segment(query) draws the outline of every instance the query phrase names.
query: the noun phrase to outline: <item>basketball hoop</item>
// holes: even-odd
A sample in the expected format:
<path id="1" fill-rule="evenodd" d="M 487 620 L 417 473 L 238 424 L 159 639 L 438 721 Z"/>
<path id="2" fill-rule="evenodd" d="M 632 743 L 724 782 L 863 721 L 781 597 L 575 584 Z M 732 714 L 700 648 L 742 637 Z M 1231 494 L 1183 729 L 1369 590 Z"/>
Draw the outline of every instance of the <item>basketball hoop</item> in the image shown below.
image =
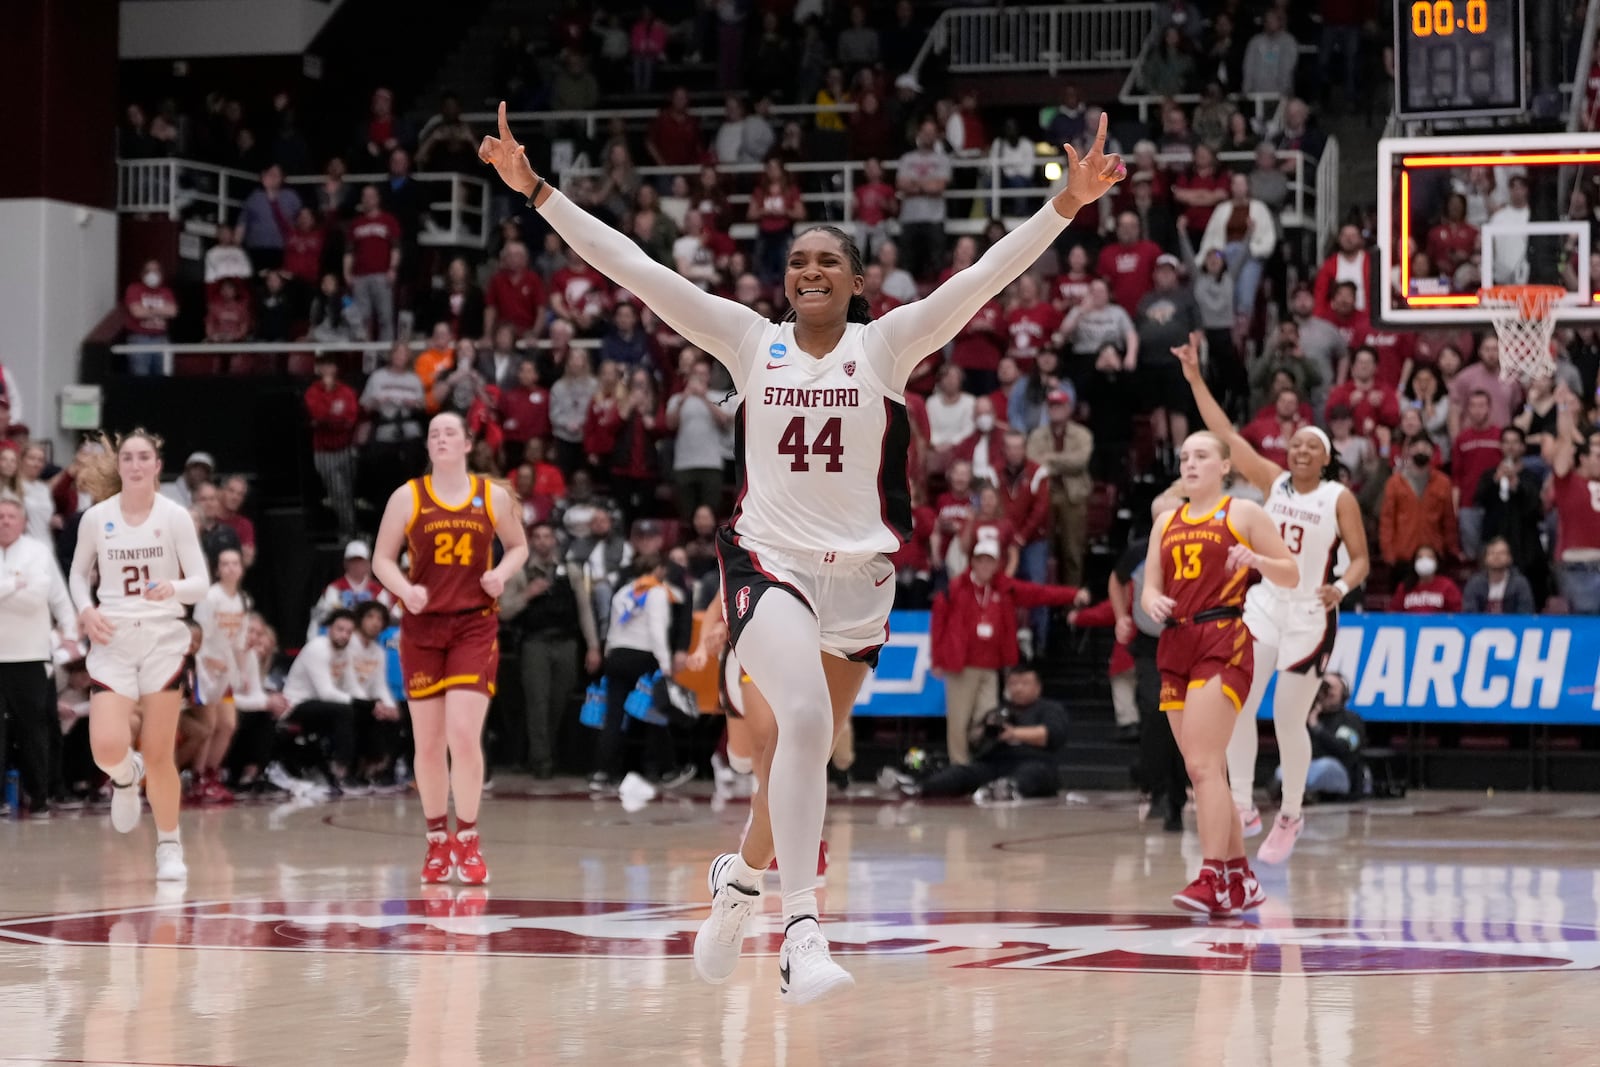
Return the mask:
<path id="1" fill-rule="evenodd" d="M 1555 360 L 1550 348 L 1555 324 L 1555 308 L 1569 300 L 1569 292 L 1560 286 L 1524 284 L 1493 286 L 1480 290 L 1480 304 L 1489 312 L 1500 342 L 1500 376 L 1503 380 L 1518 379 L 1525 384 L 1555 372 Z"/>

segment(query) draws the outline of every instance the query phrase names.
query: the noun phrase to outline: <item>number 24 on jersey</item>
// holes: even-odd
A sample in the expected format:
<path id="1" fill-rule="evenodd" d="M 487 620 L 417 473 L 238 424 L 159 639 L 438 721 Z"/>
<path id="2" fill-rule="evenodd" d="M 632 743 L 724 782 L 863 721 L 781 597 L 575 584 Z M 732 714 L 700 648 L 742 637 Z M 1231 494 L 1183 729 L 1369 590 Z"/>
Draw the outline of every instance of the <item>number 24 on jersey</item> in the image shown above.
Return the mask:
<path id="1" fill-rule="evenodd" d="M 471 567 L 474 553 L 471 533 L 464 533 L 458 536 L 447 533 L 437 533 L 434 539 L 434 563 L 443 566 L 457 565 Z"/>

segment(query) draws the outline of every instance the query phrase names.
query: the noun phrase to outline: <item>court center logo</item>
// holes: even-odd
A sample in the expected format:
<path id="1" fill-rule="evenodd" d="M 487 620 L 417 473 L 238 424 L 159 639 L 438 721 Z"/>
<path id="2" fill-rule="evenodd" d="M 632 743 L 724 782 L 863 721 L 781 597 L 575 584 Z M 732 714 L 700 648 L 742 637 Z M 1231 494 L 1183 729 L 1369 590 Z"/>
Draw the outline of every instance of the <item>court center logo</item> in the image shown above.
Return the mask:
<path id="1" fill-rule="evenodd" d="M 1538 920 L 1435 921 L 1429 918 L 1358 921 L 1287 918 L 1205 924 L 1179 915 L 1019 911 L 951 911 L 843 915 L 826 926 L 835 955 L 936 957 L 951 967 L 1046 971 L 1053 970 L 1339 976 L 1426 972 L 1600 970 L 1600 929 Z M 0 920 L 0 943 L 87 945 L 170 943 L 176 918 L 179 947 L 330 952 L 470 953 L 534 957 L 688 960 L 706 905 L 493 898 L 484 890 L 463 891 L 456 899 L 447 891 L 427 899 L 211 903 Z M 782 918 L 775 912 L 756 917 L 749 951 L 776 956 L 782 944 Z"/>

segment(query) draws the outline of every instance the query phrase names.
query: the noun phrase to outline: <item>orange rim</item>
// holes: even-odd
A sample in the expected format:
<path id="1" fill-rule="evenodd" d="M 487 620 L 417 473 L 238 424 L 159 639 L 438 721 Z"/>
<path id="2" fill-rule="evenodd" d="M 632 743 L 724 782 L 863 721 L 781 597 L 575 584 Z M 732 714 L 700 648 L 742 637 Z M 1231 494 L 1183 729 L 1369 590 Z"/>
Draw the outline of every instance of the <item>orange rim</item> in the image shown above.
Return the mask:
<path id="1" fill-rule="evenodd" d="M 1551 285 L 1498 285 L 1480 290 L 1480 299 L 1483 304 L 1504 307 L 1514 306 L 1523 320 L 1543 319 L 1549 314 L 1549 310 L 1569 295 L 1563 287 Z"/>

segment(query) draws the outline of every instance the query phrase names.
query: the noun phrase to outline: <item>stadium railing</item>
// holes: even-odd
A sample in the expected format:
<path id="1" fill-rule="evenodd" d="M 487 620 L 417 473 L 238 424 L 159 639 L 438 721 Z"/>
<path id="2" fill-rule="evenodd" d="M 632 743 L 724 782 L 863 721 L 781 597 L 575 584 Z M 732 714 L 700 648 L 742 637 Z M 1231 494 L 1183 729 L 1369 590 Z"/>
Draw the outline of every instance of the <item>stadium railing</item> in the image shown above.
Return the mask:
<path id="1" fill-rule="evenodd" d="M 645 125 L 659 114 L 660 108 L 613 108 L 587 111 L 526 111 L 508 112 L 507 121 L 514 126 L 529 124 L 572 127 L 581 125 L 587 138 L 592 139 L 615 119 L 621 119 L 635 129 Z M 842 103 L 826 107 L 808 104 L 773 105 L 769 111 L 776 119 L 813 118 L 820 112 L 851 114 L 857 109 L 855 103 Z M 470 124 L 476 124 L 486 132 L 497 129 L 498 112 L 481 111 L 463 114 L 462 119 Z M 690 106 L 689 113 L 697 118 L 720 120 L 724 112 L 723 106 Z"/>
<path id="2" fill-rule="evenodd" d="M 184 159 L 163 158 L 118 160 L 117 211 L 128 214 L 161 215 L 211 233 L 222 219 L 232 219 L 259 182 L 258 174 Z M 411 175 L 428 197 L 419 244 L 431 247 L 487 248 L 492 227 L 488 181 L 481 178 L 447 172 L 422 172 Z M 388 174 L 348 174 L 343 181 L 352 188 L 388 182 Z M 320 174 L 285 178 L 287 186 L 311 189 L 325 180 Z"/>
<path id="3" fill-rule="evenodd" d="M 957 73 L 1008 73 L 1043 71 L 1053 75 L 1061 71 L 1117 68 L 1131 62 L 1154 27 L 1156 3 L 1099 3 L 991 8 L 946 8 L 935 22 L 910 70 L 915 76 L 933 53 L 944 51 L 949 71 Z"/>
<path id="4" fill-rule="evenodd" d="M 306 342 L 177 343 L 125 343 L 110 346 L 110 351 L 120 355 L 155 352 L 162 355 L 164 375 L 172 375 L 175 355 L 282 355 L 361 354 L 363 362 L 363 373 L 370 374 L 381 362 L 394 342 L 377 341 L 365 342 Z M 591 339 L 574 339 L 570 347 L 581 349 L 599 349 L 600 341 Z M 427 338 L 418 337 L 407 340 L 408 346 L 416 353 L 428 347 Z M 545 349 L 550 347 L 549 339 L 541 339 L 526 347 Z"/>
<path id="5" fill-rule="evenodd" d="M 979 171 L 976 187 L 946 189 L 944 196 L 952 213 L 945 223 L 947 234 L 980 234 L 990 218 L 1002 219 L 1013 226 L 1056 190 L 1054 182 L 1021 189 L 1002 188 L 1000 177 L 1002 163 L 994 156 L 950 160 L 953 171 Z M 1289 185 L 1290 200 L 1280 218 L 1285 230 L 1317 229 L 1320 253 L 1327 225 L 1337 207 L 1337 150 L 1330 138 L 1331 157 L 1326 151 L 1321 163 L 1298 151 L 1280 151 L 1277 158 L 1294 163 Z M 826 222 L 854 222 L 854 192 L 865 164 L 841 160 L 790 164 L 785 170 L 801 177 L 820 174 L 830 177 L 830 188 L 801 194 L 813 217 L 795 225 L 796 232 Z M 603 170 L 591 167 L 571 167 L 559 174 L 557 184 L 568 192 L 577 180 L 603 177 Z M 640 177 L 698 176 L 698 167 L 650 167 L 636 168 Z M 763 172 L 760 164 L 718 166 L 719 175 L 753 177 Z M 1061 165 L 1065 158 L 1059 154 L 1036 155 L 1035 169 L 1043 178 L 1048 176 L 1047 167 Z M 1229 152 L 1218 155 L 1224 165 L 1253 162 L 1253 152 Z M 741 241 L 755 234 L 754 223 L 739 222 L 729 228 L 729 235 Z M 744 207 L 751 200 L 747 193 L 729 194 L 728 203 Z M 1184 157 L 1160 154 L 1157 160 L 1165 164 L 1181 162 Z M 897 168 L 897 160 L 884 160 L 885 173 L 892 175 Z M 898 230 L 892 219 L 886 228 L 892 233 Z"/>
<path id="6" fill-rule="evenodd" d="M 1139 92 L 1139 80 L 1149 54 L 1159 43 L 1160 34 L 1153 30 L 1145 39 L 1119 91 L 1118 98 L 1120 103 L 1137 108 L 1140 122 L 1150 123 L 1149 113 L 1152 108 L 1170 103 L 1191 108 L 1202 101 L 1200 94 L 1189 93 L 1166 96 Z M 1248 102 L 1253 112 L 1252 120 L 1259 132 L 1263 132 L 1279 115 L 1284 99 L 1281 95 L 1276 93 L 1258 94 L 1229 93 L 1229 99 Z M 1298 47 L 1301 57 L 1318 55 L 1315 47 L 1303 43 Z"/>

